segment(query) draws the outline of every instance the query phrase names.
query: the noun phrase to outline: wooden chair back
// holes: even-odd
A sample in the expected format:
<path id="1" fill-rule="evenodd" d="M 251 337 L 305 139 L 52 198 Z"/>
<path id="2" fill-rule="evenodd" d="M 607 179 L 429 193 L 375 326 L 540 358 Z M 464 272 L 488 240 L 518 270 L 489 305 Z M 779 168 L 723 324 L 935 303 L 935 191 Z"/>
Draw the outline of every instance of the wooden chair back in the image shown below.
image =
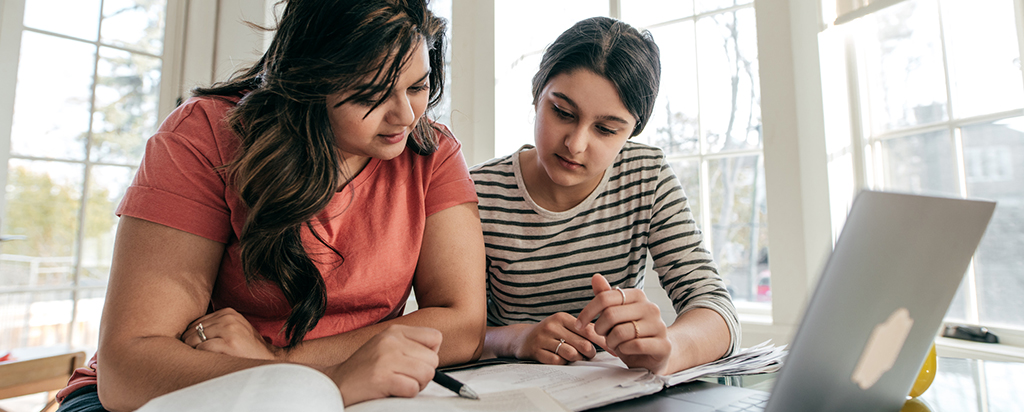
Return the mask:
<path id="1" fill-rule="evenodd" d="M 48 402 L 44 410 L 55 409 L 55 393 L 66 386 L 71 375 L 75 369 L 83 366 L 85 361 L 85 352 L 76 352 L 74 353 L 65 353 L 53 356 L 0 363 L 0 399 L 22 396 L 42 392 L 48 392 Z"/>

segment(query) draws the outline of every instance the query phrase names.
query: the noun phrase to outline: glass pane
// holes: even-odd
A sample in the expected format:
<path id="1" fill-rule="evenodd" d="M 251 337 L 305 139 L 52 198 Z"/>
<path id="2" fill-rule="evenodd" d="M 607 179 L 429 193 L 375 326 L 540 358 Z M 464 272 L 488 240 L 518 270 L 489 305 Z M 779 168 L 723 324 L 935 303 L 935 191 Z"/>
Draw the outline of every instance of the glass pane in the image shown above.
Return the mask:
<path id="1" fill-rule="evenodd" d="M 94 161 L 115 162 L 138 164 L 144 151 L 146 139 L 155 132 L 158 120 L 158 106 L 161 60 L 138 54 L 102 47 L 100 51 L 97 80 L 91 156 Z"/>
<path id="2" fill-rule="evenodd" d="M 941 4 L 943 15 L 942 23 L 945 33 L 947 57 L 949 64 L 954 117 L 960 118 L 1019 108 L 1024 104 L 1024 84 L 1022 79 L 1013 0 L 969 2 L 944 0 Z"/>
<path id="3" fill-rule="evenodd" d="M 82 246 L 80 285 L 87 286 L 105 285 L 109 274 L 115 236 L 118 220 L 114 213 L 115 209 L 134 176 L 134 169 L 127 167 L 105 166 L 94 166 L 91 171 L 86 213 L 84 240 Z"/>
<path id="4" fill-rule="evenodd" d="M 523 0 L 519 1 L 495 1 L 495 115 L 495 124 L 500 125 L 495 131 L 495 156 L 501 156 L 511 153 L 524 144 L 534 144 L 533 129 L 535 114 L 532 102 L 532 78 L 536 73 L 544 49 L 564 31 L 580 20 L 595 16 L 607 16 L 609 11 L 608 1 L 575 0 L 555 2 L 544 0 Z M 522 30 L 523 21 L 530 21 L 530 30 Z M 545 10 L 541 14 L 536 10 Z"/>
<path id="5" fill-rule="evenodd" d="M 82 186 L 83 166 L 58 162 L 30 161 L 11 159 L 9 165 L 6 192 L 7 209 L 0 226 L 0 234 L 26 236 L 24 240 L 3 242 L 4 266 L 17 268 L 13 272 L 4 271 L 2 286 L 59 286 L 71 284 L 75 243 L 77 235 Z"/>
<path id="6" fill-rule="evenodd" d="M 42 346 L 67 345 L 68 324 L 71 318 L 71 292 L 67 291 L 59 292 L 37 292 L 0 294 L 0 348 L 6 349 Z"/>
<path id="7" fill-rule="evenodd" d="M 507 66 L 525 53 L 542 51 L 564 31 L 580 20 L 596 16 L 607 16 L 610 10 L 608 0 L 562 0 L 558 1 L 542 0 L 519 0 L 515 1 L 495 1 L 495 50 L 497 67 Z M 523 22 L 529 22 L 529 30 L 523 30 Z"/>
<path id="8" fill-rule="evenodd" d="M 872 133 L 876 134 L 893 129 L 947 120 L 947 106 L 944 69 L 935 0 L 909 0 L 876 12 L 853 23 L 859 39 L 869 93 L 864 100 L 871 117 Z"/>
<path id="9" fill-rule="evenodd" d="M 53 32 L 92 41 L 97 39 L 101 0 L 26 0 L 25 5 L 24 25 L 31 28 Z"/>
<path id="10" fill-rule="evenodd" d="M 939 195 L 959 197 L 956 159 L 954 153 L 952 139 L 946 130 L 890 139 L 882 141 L 882 162 L 884 189 L 910 193 Z"/>
<path id="11" fill-rule="evenodd" d="M 537 72 L 542 54 L 527 54 L 507 68 L 496 67 L 495 97 L 495 122 L 501 127 L 495 127 L 495 156 L 503 156 L 513 152 L 525 144 L 535 144 L 534 133 L 535 109 L 532 103 L 532 78 Z"/>
<path id="12" fill-rule="evenodd" d="M 770 301 L 770 274 L 768 270 L 768 237 L 763 166 L 756 156 L 731 157 L 708 161 L 711 216 L 711 238 L 713 255 L 719 266 L 719 271 L 734 299 L 740 301 Z"/>
<path id="13" fill-rule="evenodd" d="M 669 163 L 671 168 L 680 182 L 695 220 L 702 231 L 706 232 L 706 228 L 702 225 L 700 177 L 699 173 L 700 169 L 700 161 L 695 159 L 693 160 L 676 160 Z"/>
<path id="14" fill-rule="evenodd" d="M 693 0 L 621 0 L 620 5 L 621 19 L 635 27 L 642 27 L 691 16 L 693 15 Z M 659 47 L 663 44 L 659 42 Z"/>
<path id="15" fill-rule="evenodd" d="M 97 350 L 98 342 L 98 335 L 99 327 L 103 305 L 105 301 L 105 289 L 86 289 L 79 292 L 79 299 L 77 303 L 77 309 L 71 345 L 76 349 L 85 350 L 88 357 Z"/>
<path id="16" fill-rule="evenodd" d="M 966 174 L 968 195 L 972 197 L 995 200 L 997 204 L 995 212 L 975 256 L 980 321 L 984 324 L 999 324 L 1024 329 L 1024 274 L 1021 270 L 1024 265 L 1024 218 L 1024 118 L 1015 118 L 1010 120 L 967 127 L 963 128 L 964 162 Z"/>
<path id="17" fill-rule="evenodd" d="M 84 160 L 86 138 L 89 126 L 89 115 L 95 58 L 95 46 L 31 32 L 23 32 L 20 55 L 11 140 L 12 154 Z"/>
<path id="18" fill-rule="evenodd" d="M 653 29 L 652 34 L 661 51 L 662 72 L 659 95 L 650 120 L 641 135 L 633 138 L 637 140 L 662 148 L 667 154 L 699 154 L 698 136 L 699 132 L 699 111 L 697 91 L 696 47 L 694 41 L 693 21 L 689 21 Z"/>
<path id="19" fill-rule="evenodd" d="M 938 357 L 936 369 L 941 372 L 936 375 L 931 387 L 952 388 L 962 388 L 954 391 L 927 390 L 919 398 L 944 411 L 952 411 L 975 412 L 979 411 L 979 397 L 977 391 L 977 380 L 978 371 L 976 362 L 965 362 L 961 359 Z"/>
<path id="20" fill-rule="evenodd" d="M 988 411 L 1011 411 L 1020 408 L 1024 403 L 1024 392 L 1019 390 L 1019 383 L 1024 381 L 1024 368 L 1021 368 L 1019 363 L 1003 362 L 984 362 L 987 387 L 988 403 Z"/>
<path id="21" fill-rule="evenodd" d="M 452 29 L 452 0 L 434 0 L 427 5 L 434 14 L 447 20 L 448 24 L 446 33 L 447 41 L 446 51 L 444 60 L 445 68 L 445 89 L 442 93 L 442 99 L 432 110 L 428 115 L 432 119 L 447 126 L 451 127 L 451 92 L 452 82 L 451 77 Z"/>
<path id="22" fill-rule="evenodd" d="M 701 126 L 706 143 L 705 151 L 716 152 L 759 148 L 761 144 L 761 114 L 755 17 L 753 8 L 746 8 L 737 11 L 719 14 L 697 21 L 697 51 Z"/>
<path id="23" fill-rule="evenodd" d="M 166 0 L 104 0 L 104 8 L 101 41 L 105 43 L 158 55 L 162 54 L 163 40 L 165 25 Z"/>
<path id="24" fill-rule="evenodd" d="M 696 0 L 696 11 L 698 14 L 722 9 L 740 5 L 753 3 L 753 0 Z"/>

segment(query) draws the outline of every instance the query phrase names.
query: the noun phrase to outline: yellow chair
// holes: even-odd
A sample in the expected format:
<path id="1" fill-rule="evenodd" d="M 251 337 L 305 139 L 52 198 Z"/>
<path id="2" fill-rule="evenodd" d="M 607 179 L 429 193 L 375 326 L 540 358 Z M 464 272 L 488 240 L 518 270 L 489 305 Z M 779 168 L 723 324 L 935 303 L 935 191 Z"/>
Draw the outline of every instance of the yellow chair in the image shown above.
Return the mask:
<path id="1" fill-rule="evenodd" d="M 67 353 L 41 358 L 0 363 L 0 399 L 22 396 L 42 392 L 48 392 L 48 402 L 41 411 L 55 411 L 57 407 L 55 396 L 57 391 L 65 387 L 71 375 L 75 369 L 83 366 L 85 361 L 85 352 L 78 352 L 74 353 Z"/>

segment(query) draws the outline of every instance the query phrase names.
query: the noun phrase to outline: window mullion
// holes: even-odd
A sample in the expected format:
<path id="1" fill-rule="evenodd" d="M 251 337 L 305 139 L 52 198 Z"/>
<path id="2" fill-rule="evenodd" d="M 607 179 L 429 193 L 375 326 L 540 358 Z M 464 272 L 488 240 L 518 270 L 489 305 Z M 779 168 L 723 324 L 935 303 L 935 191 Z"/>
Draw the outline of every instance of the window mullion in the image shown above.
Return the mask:
<path id="1" fill-rule="evenodd" d="M 80 206 L 78 212 L 78 229 L 76 235 L 74 251 L 74 260 L 72 274 L 72 288 L 70 320 L 67 327 L 67 342 L 70 347 L 74 341 L 74 326 L 77 320 L 78 312 L 77 310 L 80 296 L 80 283 L 82 267 L 82 260 L 86 227 L 87 210 L 89 198 L 89 192 L 92 169 L 91 160 L 91 148 L 92 148 L 96 106 L 96 93 L 99 81 L 98 68 L 101 55 L 101 37 L 104 21 L 104 6 L 105 0 L 100 0 L 100 13 L 96 36 L 97 42 L 93 70 L 93 79 L 90 94 L 88 129 L 86 132 L 84 157 L 85 163 L 81 189 Z"/>
<path id="2" fill-rule="evenodd" d="M 15 95 L 17 84 L 16 75 L 20 58 L 21 35 L 23 27 L 25 0 L 2 0 L 0 4 L 0 73 L 5 73 L 0 79 L 0 188 L 5 188 L 7 184 L 13 120 L 13 114 Z M 6 215 L 6 196 L 0 195 L 0 220 Z"/>

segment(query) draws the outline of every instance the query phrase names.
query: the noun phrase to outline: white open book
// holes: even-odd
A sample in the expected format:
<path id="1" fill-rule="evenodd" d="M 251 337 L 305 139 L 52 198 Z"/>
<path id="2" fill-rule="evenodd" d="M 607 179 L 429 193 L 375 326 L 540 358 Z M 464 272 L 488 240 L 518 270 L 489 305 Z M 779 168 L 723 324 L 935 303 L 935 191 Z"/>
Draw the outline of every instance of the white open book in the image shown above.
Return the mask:
<path id="1" fill-rule="evenodd" d="M 743 349 L 729 357 L 666 376 L 655 375 L 644 369 L 629 369 L 622 361 L 603 351 L 591 361 L 576 362 L 569 365 L 549 365 L 511 360 L 490 360 L 446 372 L 451 376 L 469 386 L 482 397 L 479 401 L 460 398 L 450 391 L 432 382 L 416 397 L 411 399 L 391 398 L 375 400 L 345 408 L 351 412 L 393 411 L 397 410 L 436 411 L 473 411 L 508 410 L 514 403 L 516 411 L 581 411 L 658 392 L 667 387 L 705 377 L 767 373 L 777 371 L 786 352 L 785 346 L 774 347 L 768 341 L 750 348 Z"/>

